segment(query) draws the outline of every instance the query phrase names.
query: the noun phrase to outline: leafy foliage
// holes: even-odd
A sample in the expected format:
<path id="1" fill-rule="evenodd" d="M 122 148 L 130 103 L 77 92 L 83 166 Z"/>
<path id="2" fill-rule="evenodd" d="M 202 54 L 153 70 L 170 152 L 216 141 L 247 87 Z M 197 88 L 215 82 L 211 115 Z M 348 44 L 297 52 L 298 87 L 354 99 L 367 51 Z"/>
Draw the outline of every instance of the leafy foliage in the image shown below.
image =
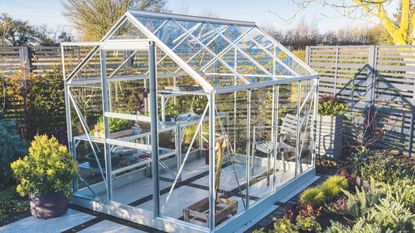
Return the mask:
<path id="1" fill-rule="evenodd" d="M 288 233 L 294 233 L 298 232 L 298 226 L 292 223 L 289 218 L 281 218 L 277 219 L 274 219 L 274 228 L 275 232 Z"/>
<path id="2" fill-rule="evenodd" d="M 14 186 L 0 190 L 0 225 L 2 225 L 2 223 L 10 218 L 20 214 L 28 211 L 29 210 L 29 206 L 28 201 L 26 198 L 22 198 L 16 191 Z"/>
<path id="3" fill-rule="evenodd" d="M 324 198 L 325 196 L 326 200 L 332 200 L 336 197 L 341 193 L 341 189 L 345 189 L 348 187 L 348 183 L 345 177 L 336 175 L 328 178 L 320 187 L 321 190 L 324 194 Z"/>
<path id="4" fill-rule="evenodd" d="M 368 180 L 372 177 L 377 181 L 392 184 L 404 178 L 412 177 L 415 167 L 414 162 L 409 159 L 405 159 L 405 157 L 397 154 L 398 153 L 388 150 L 376 150 L 371 153 L 362 160 L 360 167 L 360 174 L 363 180 Z"/>
<path id="5" fill-rule="evenodd" d="M 308 204 L 313 206 L 317 206 L 323 204 L 325 199 L 324 193 L 320 188 L 316 187 L 312 187 L 305 190 L 300 196 L 300 201 L 305 204 Z"/>
<path id="6" fill-rule="evenodd" d="M 326 232 L 413 232 L 415 229 L 414 198 L 415 185 L 409 181 L 404 179 L 392 184 L 388 184 L 380 182 L 376 183 L 372 178 L 370 190 L 360 189 L 356 187 L 356 192 L 353 194 L 350 192 L 343 190 L 348 199 L 347 204 L 347 212 L 353 217 L 352 221 L 354 224 L 352 227 L 346 226 L 339 223 L 332 222 L 332 224 Z"/>
<path id="7" fill-rule="evenodd" d="M 19 114 L 21 117 L 21 121 L 25 127 L 23 133 L 23 137 L 27 140 L 32 140 L 36 134 L 43 134 L 54 135 L 62 143 L 66 142 L 66 125 L 64 97 L 64 86 L 62 78 L 61 66 L 54 66 L 51 71 L 47 71 L 44 75 L 36 75 L 32 73 L 25 75 L 24 70 L 21 70 L 8 81 L 6 88 L 7 104 L 5 105 L 10 106 L 14 100 L 23 104 L 19 108 Z M 13 115 L 15 110 L 11 108 L 6 108 L 6 115 Z"/>
<path id="8" fill-rule="evenodd" d="M 304 204 L 311 205 L 315 207 L 323 204 L 327 202 L 332 200 L 340 195 L 342 189 L 346 188 L 348 185 L 346 178 L 342 176 L 331 176 L 324 182 L 319 186 L 306 189 L 300 196 L 300 201 Z"/>
<path id="9" fill-rule="evenodd" d="M 21 159 L 15 161 L 10 165 L 19 184 L 16 189 L 19 194 L 23 196 L 30 194 L 34 194 L 36 195 L 64 191 L 69 198 L 71 191 L 71 181 L 75 176 L 78 168 L 77 163 L 73 160 L 72 156 L 64 145 L 59 144 L 56 138 L 49 138 L 45 135 L 35 137 L 29 149 L 29 155 Z"/>
<path id="10" fill-rule="evenodd" d="M 346 105 L 344 101 L 332 95 L 325 95 L 320 98 L 319 101 L 318 109 L 318 113 L 323 116 L 335 116 L 343 114 L 346 108 Z"/>
<path id="11" fill-rule="evenodd" d="M 177 106 L 172 103 L 167 103 L 165 107 L 165 112 L 166 116 L 170 117 L 174 117 L 178 115 L 179 113 L 179 108 L 178 110 Z"/>
<path id="12" fill-rule="evenodd" d="M 322 230 L 321 225 L 317 222 L 315 217 L 313 216 L 309 216 L 305 217 L 305 216 L 298 215 L 296 218 L 296 223 L 299 229 L 299 230 L 313 232 L 321 232 Z"/>
<path id="13" fill-rule="evenodd" d="M 116 118 L 109 118 L 109 131 L 112 132 L 117 132 L 119 131 L 128 129 L 132 127 L 134 123 L 134 122 L 129 120 Z M 104 132 L 105 127 L 104 124 L 104 120 L 103 116 L 100 116 L 97 123 L 92 131 L 93 132 Z"/>
<path id="14" fill-rule="evenodd" d="M 29 138 L 33 138 L 36 134 L 46 134 L 50 136 L 54 135 L 61 143 L 66 142 L 66 118 L 64 108 L 65 108 L 64 91 L 64 86 L 62 78 L 62 72 L 60 66 L 54 66 L 51 71 L 46 72 L 43 76 L 33 76 L 28 84 L 30 87 L 27 100 L 29 105 L 28 107 L 27 120 L 31 124 L 27 124 L 28 128 Z"/>
<path id="15" fill-rule="evenodd" d="M 22 156 L 26 153 L 26 145 L 17 132 L 16 125 L 15 121 L 10 119 L 4 119 L 2 115 L 4 114 L 0 112 L 0 187 L 10 184 L 10 180 L 11 172 L 10 163 Z"/>

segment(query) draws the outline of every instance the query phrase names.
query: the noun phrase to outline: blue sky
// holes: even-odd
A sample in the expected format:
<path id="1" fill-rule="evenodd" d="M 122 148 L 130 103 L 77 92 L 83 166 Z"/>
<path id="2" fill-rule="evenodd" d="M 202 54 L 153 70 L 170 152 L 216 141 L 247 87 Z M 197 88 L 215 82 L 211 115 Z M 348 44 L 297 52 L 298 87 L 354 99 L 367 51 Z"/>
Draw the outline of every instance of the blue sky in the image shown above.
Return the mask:
<path id="1" fill-rule="evenodd" d="M 168 0 L 168 8 L 174 12 L 198 15 L 202 14 L 207 11 L 212 12 L 222 18 L 236 19 L 254 21 L 258 24 L 272 26 L 280 30 L 289 29 L 295 27 L 299 21 L 303 19 L 308 22 L 314 21 L 317 25 L 317 28 L 322 32 L 343 28 L 352 23 L 355 25 L 363 25 L 368 23 L 366 22 L 339 17 L 333 9 L 315 4 L 305 10 L 301 11 L 292 22 L 288 23 L 278 17 L 269 11 L 275 11 L 284 18 L 288 18 L 296 12 L 296 6 L 292 5 L 290 0 Z M 5 12 L 15 17 L 30 21 L 31 23 L 39 25 L 45 25 L 54 30 L 58 29 L 71 30 L 71 25 L 65 18 L 62 13 L 63 9 L 62 0 L 0 0 L 0 12 Z"/>

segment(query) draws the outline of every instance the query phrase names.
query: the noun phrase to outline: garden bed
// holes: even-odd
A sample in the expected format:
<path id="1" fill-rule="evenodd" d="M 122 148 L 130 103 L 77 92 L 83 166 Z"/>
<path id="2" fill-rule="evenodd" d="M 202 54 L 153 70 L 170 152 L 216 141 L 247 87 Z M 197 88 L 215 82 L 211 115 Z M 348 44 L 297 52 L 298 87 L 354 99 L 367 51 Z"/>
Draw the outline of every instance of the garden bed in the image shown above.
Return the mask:
<path id="1" fill-rule="evenodd" d="M 286 203 L 279 203 L 279 211 L 275 212 L 250 230 L 255 233 L 268 232 L 357 232 L 415 232 L 415 184 L 413 180 L 415 169 L 415 159 L 406 157 L 389 150 L 377 150 L 356 159 L 351 157 L 339 160 L 325 159 L 320 159 L 316 167 L 322 178 L 312 186 Z M 367 185 L 360 186 L 355 182 L 360 179 Z"/>
<path id="2" fill-rule="evenodd" d="M 0 190 L 0 226 L 5 225 L 9 223 L 19 219 L 30 215 L 29 206 L 29 202 L 27 197 L 21 197 L 16 191 L 15 185 L 10 187 L 6 188 Z"/>

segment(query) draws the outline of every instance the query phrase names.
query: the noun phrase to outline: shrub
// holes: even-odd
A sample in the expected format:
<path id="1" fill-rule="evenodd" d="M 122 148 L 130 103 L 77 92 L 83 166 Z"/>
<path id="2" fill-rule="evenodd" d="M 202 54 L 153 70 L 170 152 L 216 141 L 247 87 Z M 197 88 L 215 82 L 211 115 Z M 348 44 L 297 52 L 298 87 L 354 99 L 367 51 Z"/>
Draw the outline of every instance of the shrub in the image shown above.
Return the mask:
<path id="1" fill-rule="evenodd" d="M 320 188 L 323 193 L 326 200 L 327 201 L 333 200 L 335 198 L 341 193 L 341 189 L 345 189 L 348 187 L 348 183 L 345 177 L 336 175 L 328 178 L 325 182 L 321 184 Z"/>
<path id="2" fill-rule="evenodd" d="M 355 224 L 352 227 L 345 226 L 339 223 L 333 223 L 326 232 L 412 232 L 415 228 L 415 214 L 413 214 L 415 185 L 411 184 L 408 180 L 401 180 L 393 184 L 390 184 L 378 182 L 376 183 L 372 178 L 370 190 L 356 188 L 356 192 L 353 194 L 344 190 L 344 192 L 347 198 L 347 209 L 345 212 L 349 213 L 352 217 L 351 222 Z"/>
<path id="3" fill-rule="evenodd" d="M 327 202 L 332 200 L 340 195 L 342 189 L 347 188 L 348 184 L 346 178 L 342 176 L 330 176 L 325 182 L 318 186 L 306 189 L 300 196 L 300 200 L 303 204 L 310 205 L 315 207 L 323 204 Z"/>
<path id="4" fill-rule="evenodd" d="M 388 150 L 378 150 L 374 151 L 365 158 L 364 158 L 360 167 L 360 174 L 363 180 L 368 180 L 372 177 L 379 182 L 383 182 L 391 184 L 396 182 L 403 178 L 411 177 L 413 173 L 414 169 L 414 165 L 410 162 L 406 160 L 404 156 L 397 155 L 395 152 Z"/>
<path id="5" fill-rule="evenodd" d="M 313 216 L 309 216 L 307 217 L 299 215 L 296 218 L 296 224 L 299 230 L 303 231 L 316 232 L 318 232 L 317 233 L 322 231 L 321 225 L 317 222 L 315 217 Z"/>
<path id="6" fill-rule="evenodd" d="M 54 135 L 62 143 L 66 143 L 66 123 L 64 95 L 64 86 L 61 66 L 52 66 L 51 70 L 42 75 L 33 75 L 30 79 L 28 86 L 27 94 L 28 110 L 26 118 L 26 123 L 28 131 L 28 140 L 33 138 L 35 135 L 40 134 Z"/>
<path id="7" fill-rule="evenodd" d="M 380 200 L 380 203 L 372 208 L 370 210 L 367 214 L 367 221 L 374 223 L 378 225 L 385 230 L 390 229 L 388 230 L 393 230 L 396 232 L 409 232 L 414 229 L 413 220 L 415 219 L 415 215 L 411 213 L 409 209 L 405 207 L 403 203 L 395 200 L 390 195 L 385 198 Z"/>
<path id="8" fill-rule="evenodd" d="M 317 206 L 323 204 L 325 200 L 324 192 L 319 188 L 317 187 L 310 187 L 312 188 L 307 188 L 300 196 L 300 201 L 304 204 L 308 204 L 313 206 Z"/>
<path id="9" fill-rule="evenodd" d="M 26 143 L 22 140 L 20 136 L 17 132 L 15 120 L 1 118 L 3 113 L 0 113 L 0 187 L 9 185 L 11 181 L 10 176 L 11 178 L 11 172 L 10 163 L 14 161 L 22 156 L 26 153 Z"/>
<path id="10" fill-rule="evenodd" d="M 344 101 L 332 95 L 325 95 L 327 96 L 322 96 L 319 101 L 318 109 L 318 113 L 321 115 L 326 116 L 335 116 L 343 114 L 346 108 L 346 105 Z"/>
<path id="11" fill-rule="evenodd" d="M 15 176 L 20 183 L 19 184 L 16 189 L 19 194 L 23 196 L 30 194 L 38 195 L 63 191 L 69 197 L 71 193 L 71 180 L 75 177 L 77 170 L 77 163 L 73 160 L 72 156 L 68 151 L 66 147 L 58 143 L 57 139 L 53 137 L 49 138 L 45 135 L 35 137 L 29 149 L 29 155 L 12 163 L 11 166 Z"/>
<path id="12" fill-rule="evenodd" d="M 288 233 L 297 233 L 298 231 L 298 227 L 289 220 L 291 219 L 283 217 L 285 218 L 274 219 L 274 228 L 275 232 Z"/>

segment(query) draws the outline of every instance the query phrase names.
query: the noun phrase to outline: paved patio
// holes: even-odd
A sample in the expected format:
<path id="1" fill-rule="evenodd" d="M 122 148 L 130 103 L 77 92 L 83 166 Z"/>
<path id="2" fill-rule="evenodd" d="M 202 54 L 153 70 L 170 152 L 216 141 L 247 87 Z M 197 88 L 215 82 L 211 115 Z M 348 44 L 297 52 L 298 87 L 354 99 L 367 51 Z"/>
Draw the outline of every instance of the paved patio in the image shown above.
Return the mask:
<path id="1" fill-rule="evenodd" d="M 0 233 L 55 233 L 62 232 L 67 233 L 71 232 L 94 233 L 131 233 L 154 232 L 162 232 L 147 226 L 146 226 L 124 220 L 75 206 L 71 206 L 65 215 L 57 218 L 45 220 L 40 219 L 30 216 L 0 227 Z"/>

